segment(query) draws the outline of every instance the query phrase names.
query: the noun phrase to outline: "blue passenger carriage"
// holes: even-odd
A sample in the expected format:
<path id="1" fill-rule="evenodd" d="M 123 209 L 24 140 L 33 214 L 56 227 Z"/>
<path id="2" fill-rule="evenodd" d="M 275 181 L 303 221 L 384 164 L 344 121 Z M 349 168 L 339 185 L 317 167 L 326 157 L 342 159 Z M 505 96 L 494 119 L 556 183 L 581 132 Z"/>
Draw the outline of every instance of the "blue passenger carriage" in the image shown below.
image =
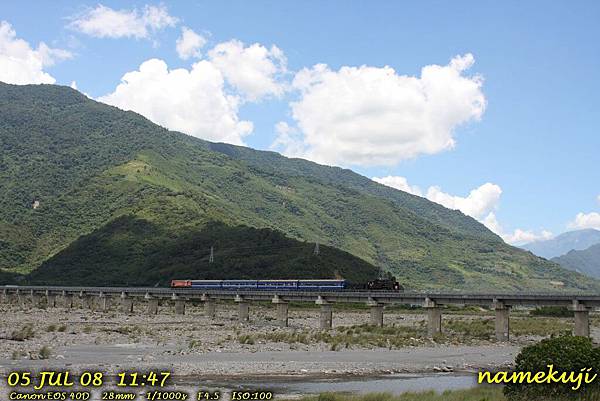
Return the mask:
<path id="1" fill-rule="evenodd" d="M 334 279 L 306 279 L 292 280 L 286 279 L 284 280 L 172 280 L 171 287 L 178 288 L 218 289 L 225 290 L 262 290 L 293 291 L 310 291 L 317 290 L 321 291 L 326 290 L 333 291 L 346 289 L 346 281 Z"/>

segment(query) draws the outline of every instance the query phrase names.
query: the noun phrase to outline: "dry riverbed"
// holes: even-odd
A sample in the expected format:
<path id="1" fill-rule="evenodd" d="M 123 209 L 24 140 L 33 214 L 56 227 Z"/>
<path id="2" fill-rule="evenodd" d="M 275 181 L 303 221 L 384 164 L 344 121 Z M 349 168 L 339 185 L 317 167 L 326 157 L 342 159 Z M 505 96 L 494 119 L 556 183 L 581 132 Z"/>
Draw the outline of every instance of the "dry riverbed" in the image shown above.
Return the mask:
<path id="1" fill-rule="evenodd" d="M 515 333 L 509 343 L 497 343 L 493 338 L 493 317 L 489 311 L 452 311 L 444 315 L 444 334 L 432 340 L 425 337 L 426 322 L 423 313 L 392 308 L 385 312 L 385 328 L 369 327 L 369 311 L 365 309 L 334 309 L 334 329 L 329 332 L 318 331 L 318 309 L 289 307 L 290 328 L 276 327 L 275 308 L 269 305 L 251 305 L 250 322 L 242 324 L 237 321 L 235 304 L 218 304 L 216 319 L 204 317 L 202 307 L 188 305 L 185 315 L 175 315 L 171 304 L 161 305 L 158 316 L 147 316 L 140 303 L 138 313 L 127 315 L 115 310 L 103 312 L 74 308 L 22 308 L 16 305 L 0 304 L 0 372 L 4 374 L 15 369 L 66 368 L 75 371 L 91 367 L 108 373 L 128 369 L 168 369 L 180 376 L 192 375 L 196 377 L 242 377 L 298 375 L 304 377 L 330 375 L 374 375 L 407 372 L 469 371 L 510 366 L 521 347 L 550 334 L 558 334 L 572 328 L 572 318 L 529 318 L 525 312 L 515 312 L 511 318 L 511 329 Z M 599 330 L 594 326 L 592 332 L 597 335 Z"/>

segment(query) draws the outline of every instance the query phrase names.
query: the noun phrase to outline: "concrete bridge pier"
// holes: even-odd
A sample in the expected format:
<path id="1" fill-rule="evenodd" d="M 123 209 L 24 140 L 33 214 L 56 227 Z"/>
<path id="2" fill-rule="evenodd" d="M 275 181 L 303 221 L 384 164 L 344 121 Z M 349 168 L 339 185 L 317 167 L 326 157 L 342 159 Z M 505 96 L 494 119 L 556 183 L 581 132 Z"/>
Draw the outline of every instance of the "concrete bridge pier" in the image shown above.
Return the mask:
<path id="1" fill-rule="evenodd" d="M 428 326 L 427 324 L 428 332 L 428 336 L 433 337 L 437 335 L 442 333 L 442 313 L 440 308 L 434 301 L 427 297 L 424 302 L 423 307 L 426 311 L 428 320 Z"/>
<path id="2" fill-rule="evenodd" d="M 150 315 L 154 315 L 158 314 L 158 307 L 159 301 L 158 303 L 158 298 L 153 297 L 148 293 L 146 293 L 144 297 L 147 301 L 147 314 Z"/>
<path id="3" fill-rule="evenodd" d="M 129 314 L 132 314 L 134 309 L 134 302 L 132 298 L 128 296 L 125 292 L 122 292 L 120 297 L 121 299 L 121 308 L 122 312 Z"/>
<path id="4" fill-rule="evenodd" d="M 172 294 L 171 300 L 173 300 L 175 305 L 175 314 L 182 315 L 186 314 L 185 313 L 185 300 L 181 298 L 174 293 L 175 294 Z"/>
<path id="5" fill-rule="evenodd" d="M 101 292 L 99 295 L 99 307 L 101 311 L 108 311 L 110 307 L 110 298 L 105 295 L 105 294 Z"/>
<path id="6" fill-rule="evenodd" d="M 19 290 L 17 289 L 16 293 L 17 301 L 20 307 L 24 308 L 26 303 L 26 299 L 25 294 L 24 294 Z"/>
<path id="7" fill-rule="evenodd" d="M 204 304 L 204 308 L 205 316 L 209 317 L 210 319 L 215 318 L 216 314 L 216 305 L 213 299 L 212 299 L 204 293 L 201 298 L 201 300 Z"/>
<path id="8" fill-rule="evenodd" d="M 276 304 L 277 310 L 277 322 L 279 326 L 284 327 L 288 327 L 288 312 L 289 306 L 287 302 L 282 299 L 277 295 L 275 295 L 272 300 L 272 304 Z"/>
<path id="9" fill-rule="evenodd" d="M 493 308 L 495 311 L 495 336 L 497 340 L 501 342 L 505 342 L 509 341 L 510 337 L 510 307 L 504 304 L 503 302 L 495 300 L 493 304 Z"/>
<path id="10" fill-rule="evenodd" d="M 82 308 L 92 310 L 94 309 L 94 303 L 93 298 L 89 295 L 82 292 L 81 292 L 79 296 L 80 296 Z"/>
<path id="11" fill-rule="evenodd" d="M 575 336 L 579 336 L 590 337 L 589 309 L 585 305 L 574 299 L 573 303 L 574 321 L 575 319 L 574 334 Z"/>
<path id="12" fill-rule="evenodd" d="M 69 308 L 67 309 L 73 308 L 73 297 L 71 294 L 67 294 L 66 291 L 63 291 L 61 295 L 62 305 L 65 308 Z"/>
<path id="13" fill-rule="evenodd" d="M 9 293 L 7 289 L 4 289 L 2 293 L 2 301 L 5 303 L 9 304 L 13 303 L 14 296 L 13 295 Z"/>
<path id="14" fill-rule="evenodd" d="M 377 302 L 371 298 L 366 302 L 370 309 L 370 324 L 379 327 L 383 327 L 383 321 L 384 305 Z"/>
<path id="15" fill-rule="evenodd" d="M 7 296 L 7 302 L 10 304 L 19 304 L 19 298 L 17 294 L 16 293 L 10 294 L 12 293 L 8 293 Z"/>
<path id="16" fill-rule="evenodd" d="M 32 306 L 35 307 L 39 307 L 40 305 L 41 300 L 41 296 L 32 290 L 30 294 L 30 298 Z"/>
<path id="17" fill-rule="evenodd" d="M 18 303 L 18 297 L 16 293 L 13 293 L 15 294 L 9 292 L 5 289 L 4 291 L 3 289 L 3 298 L 5 303 L 12 304 Z"/>
<path id="18" fill-rule="evenodd" d="M 241 322 L 245 322 L 249 321 L 249 303 L 241 297 L 237 294 L 234 301 L 238 304 L 238 320 Z"/>
<path id="19" fill-rule="evenodd" d="M 330 330 L 332 327 L 332 305 L 327 302 L 326 300 L 319 296 L 315 303 L 320 306 L 320 311 L 319 328 L 322 330 Z"/>
<path id="20" fill-rule="evenodd" d="M 52 308 L 56 307 L 56 296 L 48 291 L 47 289 L 46 294 L 47 307 L 52 307 Z"/>

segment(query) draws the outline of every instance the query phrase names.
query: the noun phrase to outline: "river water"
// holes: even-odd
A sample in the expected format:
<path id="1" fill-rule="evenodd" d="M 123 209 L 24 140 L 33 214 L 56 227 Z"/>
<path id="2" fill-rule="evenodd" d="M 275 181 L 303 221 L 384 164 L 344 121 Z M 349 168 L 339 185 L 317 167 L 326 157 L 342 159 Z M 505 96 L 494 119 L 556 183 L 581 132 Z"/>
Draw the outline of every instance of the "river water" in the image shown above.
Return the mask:
<path id="1" fill-rule="evenodd" d="M 205 380 L 195 383 L 187 381 L 177 383 L 175 387 L 193 394 L 199 390 L 219 390 L 225 393 L 242 390 L 265 390 L 272 391 L 279 398 L 285 397 L 294 398 L 310 394 L 317 394 L 325 392 L 360 393 L 389 393 L 397 395 L 406 392 L 412 392 L 431 391 L 442 392 L 446 390 L 466 389 L 476 386 L 476 376 L 472 375 L 444 373 L 435 374 L 399 374 L 375 378 L 338 378 L 316 379 L 278 378 L 270 379 L 266 377 L 262 380 L 253 379 L 236 382 L 224 382 Z"/>

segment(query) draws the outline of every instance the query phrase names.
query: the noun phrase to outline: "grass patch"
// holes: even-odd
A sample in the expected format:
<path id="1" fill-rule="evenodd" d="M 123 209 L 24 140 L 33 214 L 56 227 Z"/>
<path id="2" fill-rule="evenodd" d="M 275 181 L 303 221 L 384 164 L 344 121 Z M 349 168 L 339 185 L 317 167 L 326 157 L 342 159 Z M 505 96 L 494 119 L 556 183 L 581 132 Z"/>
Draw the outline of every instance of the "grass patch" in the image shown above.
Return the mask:
<path id="1" fill-rule="evenodd" d="M 573 311 L 567 307 L 563 306 L 543 306 L 530 311 L 530 316 L 556 317 L 573 317 Z"/>
<path id="2" fill-rule="evenodd" d="M 46 360 L 44 359 L 49 359 L 52 354 L 52 353 L 51 349 L 47 346 L 43 346 L 39 351 L 38 353 L 39 359 Z"/>
<path id="3" fill-rule="evenodd" d="M 470 339 L 490 339 L 494 334 L 494 326 L 495 324 L 493 319 L 482 319 L 465 320 L 461 319 L 450 319 L 443 323 L 442 326 L 444 333 L 456 334 Z"/>
<path id="4" fill-rule="evenodd" d="M 516 319 L 512 319 L 510 323 L 510 332 L 517 336 L 522 335 L 555 336 L 565 334 L 566 332 L 571 333 L 573 328 L 573 323 L 563 320 L 565 319 L 551 318 L 530 318 Z"/>
<path id="5" fill-rule="evenodd" d="M 24 341 L 32 338 L 35 336 L 35 332 L 32 324 L 24 324 L 20 329 L 16 330 L 13 331 L 10 336 L 9 339 L 16 341 Z"/>
<path id="6" fill-rule="evenodd" d="M 555 336 L 564 334 L 572 331 L 572 323 L 559 318 L 535 317 L 525 317 L 523 318 L 512 318 L 510 321 L 510 334 L 516 336 L 530 335 L 539 336 Z M 443 322 L 442 326 L 445 335 L 450 337 L 459 336 L 464 340 L 471 339 L 486 339 L 493 340 L 495 331 L 495 322 L 493 318 L 482 318 L 473 320 L 459 319 L 448 319 Z"/>
<path id="7" fill-rule="evenodd" d="M 131 335 L 139 333 L 140 330 L 139 330 L 138 326 L 120 326 L 122 327 L 110 328 L 102 328 L 99 330 L 109 333 L 116 333 L 126 335 Z"/>
<path id="8" fill-rule="evenodd" d="M 241 345 L 242 344 L 254 345 L 256 341 L 256 337 L 252 335 L 241 335 L 239 336 L 238 337 L 238 341 Z"/>
<path id="9" fill-rule="evenodd" d="M 358 325 L 356 326 L 340 327 L 330 332 L 326 331 L 297 331 L 293 332 L 279 331 L 275 331 L 267 333 L 253 334 L 242 334 L 237 336 L 238 342 L 245 344 L 253 344 L 258 341 L 293 344 L 308 344 L 323 343 L 330 346 L 330 350 L 334 351 L 344 348 L 349 348 L 353 346 L 358 346 L 367 348 L 372 347 L 385 347 L 391 349 L 399 348 L 410 345 L 417 345 L 423 342 L 419 337 L 424 337 L 425 331 L 420 327 L 394 326 L 389 326 L 379 327 L 371 325 Z"/>

